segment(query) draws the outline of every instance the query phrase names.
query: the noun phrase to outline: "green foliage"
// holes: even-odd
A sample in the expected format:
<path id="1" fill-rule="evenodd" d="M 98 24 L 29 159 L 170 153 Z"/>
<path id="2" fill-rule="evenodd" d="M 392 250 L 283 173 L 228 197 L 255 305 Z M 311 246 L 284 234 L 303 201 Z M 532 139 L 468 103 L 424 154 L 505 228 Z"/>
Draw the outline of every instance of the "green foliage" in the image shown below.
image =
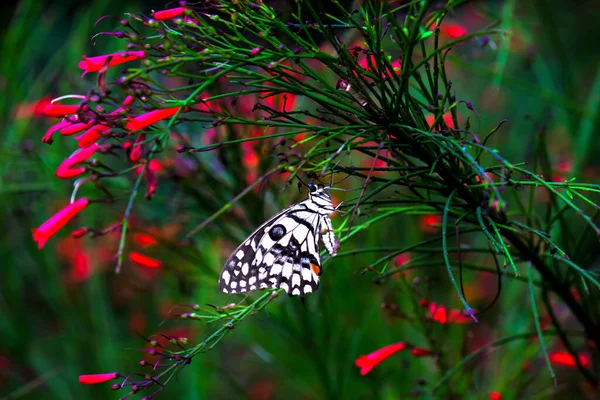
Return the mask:
<path id="1" fill-rule="evenodd" d="M 405 396 L 482 398 L 497 390 L 506 398 L 550 396 L 551 377 L 583 394 L 598 386 L 597 372 L 582 362 L 579 353 L 594 354 L 600 345 L 597 299 L 600 286 L 594 264 L 598 254 L 597 199 L 600 188 L 584 167 L 597 147 L 593 140 L 598 112 L 598 71 L 589 74 L 585 91 L 573 71 L 587 69 L 582 57 L 562 57 L 567 50 L 549 27 L 560 14 L 552 6 L 529 10 L 510 0 L 497 9 L 480 5 L 478 25 L 454 37 L 444 28 L 475 12 L 461 1 L 396 3 L 366 1 L 353 10 L 335 1 L 326 10 L 306 0 L 289 5 L 291 12 L 276 12 L 268 3 L 236 2 L 188 4 L 185 17 L 160 23 L 128 7 L 130 25 L 120 26 L 132 48 L 148 52 L 140 67 L 128 64 L 100 72 L 97 82 L 73 80 L 82 47 L 63 46 L 36 81 L 19 65 L 37 64 L 24 53 L 10 69 L 19 78 L 6 81 L 14 103 L 5 98 L 0 108 L 7 118 L 4 223 L 22 227 L 2 249 L 10 268 L 3 270 L 0 331 L 7 340 L 0 350 L 11 365 L 6 384 L 10 399 L 33 395 L 46 388 L 57 398 L 89 397 L 92 391 L 75 383 L 77 375 L 117 370 L 123 375 L 143 371 L 123 381 L 122 396 L 135 385 L 147 396 L 166 387 L 164 396 L 193 397 L 205 395 L 260 398 L 396 398 Z M 228 253 L 267 217 L 294 200 L 296 179 L 328 181 L 334 175 L 348 191 L 334 224 L 339 243 L 339 256 L 324 261 L 321 288 L 303 304 L 274 292 L 255 293 L 247 299 L 217 294 L 216 277 Z M 70 197 L 50 174 L 65 156 L 66 138 L 57 137 L 51 150 L 40 151 L 33 129 L 44 125 L 14 117 L 15 102 L 38 98 L 57 86 L 61 93 L 86 92 L 86 104 L 106 106 L 133 95 L 136 102 L 125 117 L 108 121 L 112 132 L 100 141 L 113 146 L 89 165 L 77 195 L 104 201 L 82 214 L 79 224 L 92 227 L 82 245 L 65 242 L 58 249 L 79 246 L 98 255 L 97 272 L 83 282 L 67 282 L 63 266 L 50 249 L 35 251 L 27 230 L 49 216 L 53 199 Z M 417 358 L 401 353 L 360 378 L 354 362 L 359 356 L 398 341 L 434 351 L 432 357 Z M 140 250 L 132 235 L 151 232 L 161 246 L 144 250 L 165 263 L 161 271 L 149 273 L 127 261 L 130 253 Z M 152 109 L 178 107 L 172 118 L 138 132 L 127 132 L 127 119 Z M 151 202 L 140 197 L 154 159 L 166 166 Z M 549 351 L 570 352 L 581 375 L 567 375 L 552 367 Z M 107 11 L 95 9 L 74 20 L 83 23 L 71 33 L 80 40 L 90 36 L 91 20 Z M 124 328 L 141 309 L 147 316 L 146 342 Z M 430 306 L 435 302 L 451 313 L 478 321 L 440 324 Z M 163 304 L 185 304 L 162 314 L 185 328 L 177 331 L 163 329 L 155 312 Z M 15 27 L 5 37 L 6 54 L 16 54 L 15 42 L 31 38 Z M 124 142 L 138 138 L 145 157 L 129 163 Z M 151 351 L 160 352 L 160 367 L 134 366 Z M 533 39 L 528 20 L 544 26 L 546 36 Z M 98 37 L 95 42 L 111 44 L 99 54 L 115 51 L 116 38 Z M 545 358 L 550 373 L 535 374 L 524 364 L 542 365 Z M 565 160 L 572 165 L 569 175 L 554 179 Z M 528 44 L 539 46 L 538 54 L 519 53 Z M 544 54 L 559 54 L 555 66 Z M 69 69 L 59 74 L 66 53 Z M 121 349 L 145 347 L 145 354 Z M 40 25 L 36 38 L 47 34 Z M 105 174 L 98 162 L 111 168 Z M 102 89 L 104 77 L 111 90 Z"/>

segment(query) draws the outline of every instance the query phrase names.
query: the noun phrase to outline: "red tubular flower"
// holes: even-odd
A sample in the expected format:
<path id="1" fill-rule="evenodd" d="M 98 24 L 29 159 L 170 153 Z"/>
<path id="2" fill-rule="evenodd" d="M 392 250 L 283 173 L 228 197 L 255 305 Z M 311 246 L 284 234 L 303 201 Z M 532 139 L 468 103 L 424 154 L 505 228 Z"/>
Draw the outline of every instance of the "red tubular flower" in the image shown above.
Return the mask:
<path id="1" fill-rule="evenodd" d="M 76 151 L 68 158 L 63 161 L 56 170 L 55 174 L 58 178 L 65 179 L 69 179 L 78 176 L 82 174 L 86 171 L 85 167 L 74 168 L 74 166 L 91 158 L 98 149 L 98 145 L 95 144 L 87 148 L 81 149 Z"/>
<path id="2" fill-rule="evenodd" d="M 175 7 L 177 8 L 173 8 L 155 12 L 154 13 L 153 15 L 154 19 L 161 21 L 177 17 L 177 16 L 181 15 L 185 12 L 185 8 L 181 7 Z"/>
<path id="3" fill-rule="evenodd" d="M 143 114 L 129 120 L 126 125 L 126 129 L 131 132 L 135 132 L 143 129 L 151 125 L 160 121 L 171 117 L 175 115 L 181 107 L 173 107 L 171 108 L 159 109 Z"/>
<path id="4" fill-rule="evenodd" d="M 52 134 L 57 131 L 71 124 L 71 122 L 67 120 L 64 120 L 54 125 L 48 129 L 42 139 L 42 143 L 46 143 L 51 144 L 53 143 Z"/>
<path id="5" fill-rule="evenodd" d="M 120 374 L 116 372 L 111 373 L 96 374 L 84 375 L 79 375 L 79 381 L 80 383 L 88 385 L 102 383 L 115 379 L 119 378 Z"/>
<path id="6" fill-rule="evenodd" d="M 53 104 L 49 104 L 44 107 L 44 112 L 46 116 L 53 117 L 63 117 L 67 115 L 76 113 L 79 109 L 81 105 L 71 105 Z"/>
<path id="7" fill-rule="evenodd" d="M 416 348 L 416 347 L 411 349 L 411 354 L 415 357 L 420 357 L 429 356 L 433 354 L 434 353 L 430 350 L 422 348 Z"/>
<path id="8" fill-rule="evenodd" d="M 369 372 L 376 366 L 383 361 L 392 355 L 406 348 L 406 345 L 403 341 L 398 343 L 392 344 L 375 351 L 365 356 L 366 355 L 361 356 L 355 361 L 355 365 L 360 368 L 360 374 L 365 375 Z"/>
<path id="9" fill-rule="evenodd" d="M 89 129 L 81 135 L 75 138 L 78 142 L 78 148 L 86 148 L 91 146 L 96 143 L 97 140 L 101 137 L 103 133 L 109 130 L 109 128 L 105 126 L 101 125 L 96 125 Z"/>
<path id="10" fill-rule="evenodd" d="M 66 136 L 70 136 L 89 128 L 94 124 L 87 122 L 89 123 L 75 123 L 65 127 L 60 130 L 61 135 Z"/>
<path id="11" fill-rule="evenodd" d="M 502 398 L 502 394 L 501 396 L 500 392 L 494 391 L 495 392 L 491 392 L 488 394 L 488 398 L 491 400 L 501 400 Z"/>
<path id="12" fill-rule="evenodd" d="M 41 249 L 50 238 L 78 213 L 87 207 L 89 202 L 87 198 L 82 198 L 69 205 L 61 210 L 45 222 L 38 228 L 33 231 L 33 239 L 38 244 L 38 248 Z"/>
<path id="13" fill-rule="evenodd" d="M 130 261 L 142 267 L 153 269 L 162 267 L 162 263 L 161 261 L 145 255 L 135 251 L 129 253 L 129 257 Z"/>
<path id="14" fill-rule="evenodd" d="M 108 67 L 112 67 L 118 65 L 145 57 L 145 53 L 142 49 L 138 51 L 127 51 L 92 57 L 83 56 L 84 60 L 80 61 L 78 65 L 79 68 L 84 70 L 83 76 L 88 73 L 100 71 L 108 61 Z"/>
<path id="15" fill-rule="evenodd" d="M 566 352 L 551 352 L 549 355 L 550 362 L 556 365 L 574 368 L 576 367 L 576 362 L 574 357 L 570 353 Z M 579 361 L 584 368 L 588 368 L 590 365 L 590 355 L 583 353 L 578 354 Z"/>

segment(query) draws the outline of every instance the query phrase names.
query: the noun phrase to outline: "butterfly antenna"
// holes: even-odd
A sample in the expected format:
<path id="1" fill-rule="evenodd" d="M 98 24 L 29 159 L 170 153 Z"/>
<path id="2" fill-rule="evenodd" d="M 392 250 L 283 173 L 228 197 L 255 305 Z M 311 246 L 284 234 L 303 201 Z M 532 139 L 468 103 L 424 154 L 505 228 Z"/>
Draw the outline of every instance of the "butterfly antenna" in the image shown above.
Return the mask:
<path id="1" fill-rule="evenodd" d="M 332 183 L 335 185 L 337 185 L 343 182 L 350 177 L 352 176 L 349 173 L 347 176 L 343 178 L 339 181 Z"/>
<path id="2" fill-rule="evenodd" d="M 299 175 L 296 175 L 296 177 L 304 186 L 308 186 L 300 177 Z"/>

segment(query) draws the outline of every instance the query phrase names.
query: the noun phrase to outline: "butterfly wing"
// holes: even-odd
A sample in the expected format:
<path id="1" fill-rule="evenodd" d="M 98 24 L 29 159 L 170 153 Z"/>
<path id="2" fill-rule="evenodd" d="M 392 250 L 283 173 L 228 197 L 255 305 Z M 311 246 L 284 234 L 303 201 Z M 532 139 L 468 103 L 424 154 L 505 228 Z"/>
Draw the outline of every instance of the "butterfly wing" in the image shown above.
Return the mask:
<path id="1" fill-rule="evenodd" d="M 318 288 L 321 266 L 319 252 L 319 239 L 323 216 L 311 210 L 306 204 L 308 200 L 292 206 L 282 211 L 261 226 L 233 252 L 223 268 L 219 281 L 219 289 L 226 293 L 239 293 L 266 288 L 283 288 L 290 296 L 297 295 L 303 296 L 308 293 L 313 292 Z"/>

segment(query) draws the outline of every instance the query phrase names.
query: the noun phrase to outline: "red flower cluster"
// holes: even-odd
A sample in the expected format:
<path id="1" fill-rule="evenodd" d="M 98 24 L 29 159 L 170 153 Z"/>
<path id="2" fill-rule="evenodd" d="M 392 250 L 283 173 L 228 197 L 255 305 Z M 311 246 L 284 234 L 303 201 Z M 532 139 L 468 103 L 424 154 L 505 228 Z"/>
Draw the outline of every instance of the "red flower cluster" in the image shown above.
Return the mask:
<path id="1" fill-rule="evenodd" d="M 128 169 L 140 174 L 143 170 L 147 184 L 146 197 L 150 198 L 157 190 L 157 173 L 161 167 L 159 161 L 144 159 L 145 155 L 153 150 L 147 148 L 145 130 L 152 125 L 170 118 L 181 112 L 188 111 L 193 108 L 172 107 L 162 108 L 136 113 L 137 86 L 133 86 L 129 95 L 120 104 L 116 104 L 113 98 L 104 98 L 102 94 L 93 93 L 87 96 L 72 95 L 64 97 L 74 97 L 82 100 L 80 104 L 62 104 L 43 101 L 43 114 L 49 117 L 60 117 L 61 121 L 49 128 L 43 137 L 42 142 L 52 144 L 53 140 L 52 135 L 57 132 L 64 136 L 80 135 L 74 137 L 80 150 L 76 151 L 59 164 L 55 174 L 59 179 L 76 178 L 90 172 L 93 179 L 99 177 L 109 177 L 116 174 L 107 166 L 91 159 L 95 154 L 109 152 L 116 155 L 115 151 L 121 149 L 126 152 L 128 160 L 135 168 Z M 144 59 L 147 55 L 145 50 L 134 50 L 84 58 L 78 65 L 85 73 L 96 72 L 104 73 L 109 68 L 137 60 Z M 82 199 L 65 208 L 34 231 L 34 239 L 40 247 L 74 216 L 88 204 L 87 199 Z M 183 7 L 155 12 L 155 19 L 159 20 L 173 18 L 184 13 L 185 9 Z M 133 254 L 132 261 L 150 268 L 157 268 L 161 263 L 146 256 L 140 257 Z M 211 105 L 197 97 L 198 107 L 195 111 L 210 112 Z M 119 139 L 117 144 L 103 144 L 108 140 L 115 137 Z M 135 135 L 136 140 L 122 140 L 123 136 Z M 95 235 L 114 231 L 114 229 L 95 231 Z M 89 231 L 85 230 L 78 236 L 79 238 Z M 112 106 L 113 112 L 105 109 Z M 108 174 L 101 170 L 109 170 Z"/>

